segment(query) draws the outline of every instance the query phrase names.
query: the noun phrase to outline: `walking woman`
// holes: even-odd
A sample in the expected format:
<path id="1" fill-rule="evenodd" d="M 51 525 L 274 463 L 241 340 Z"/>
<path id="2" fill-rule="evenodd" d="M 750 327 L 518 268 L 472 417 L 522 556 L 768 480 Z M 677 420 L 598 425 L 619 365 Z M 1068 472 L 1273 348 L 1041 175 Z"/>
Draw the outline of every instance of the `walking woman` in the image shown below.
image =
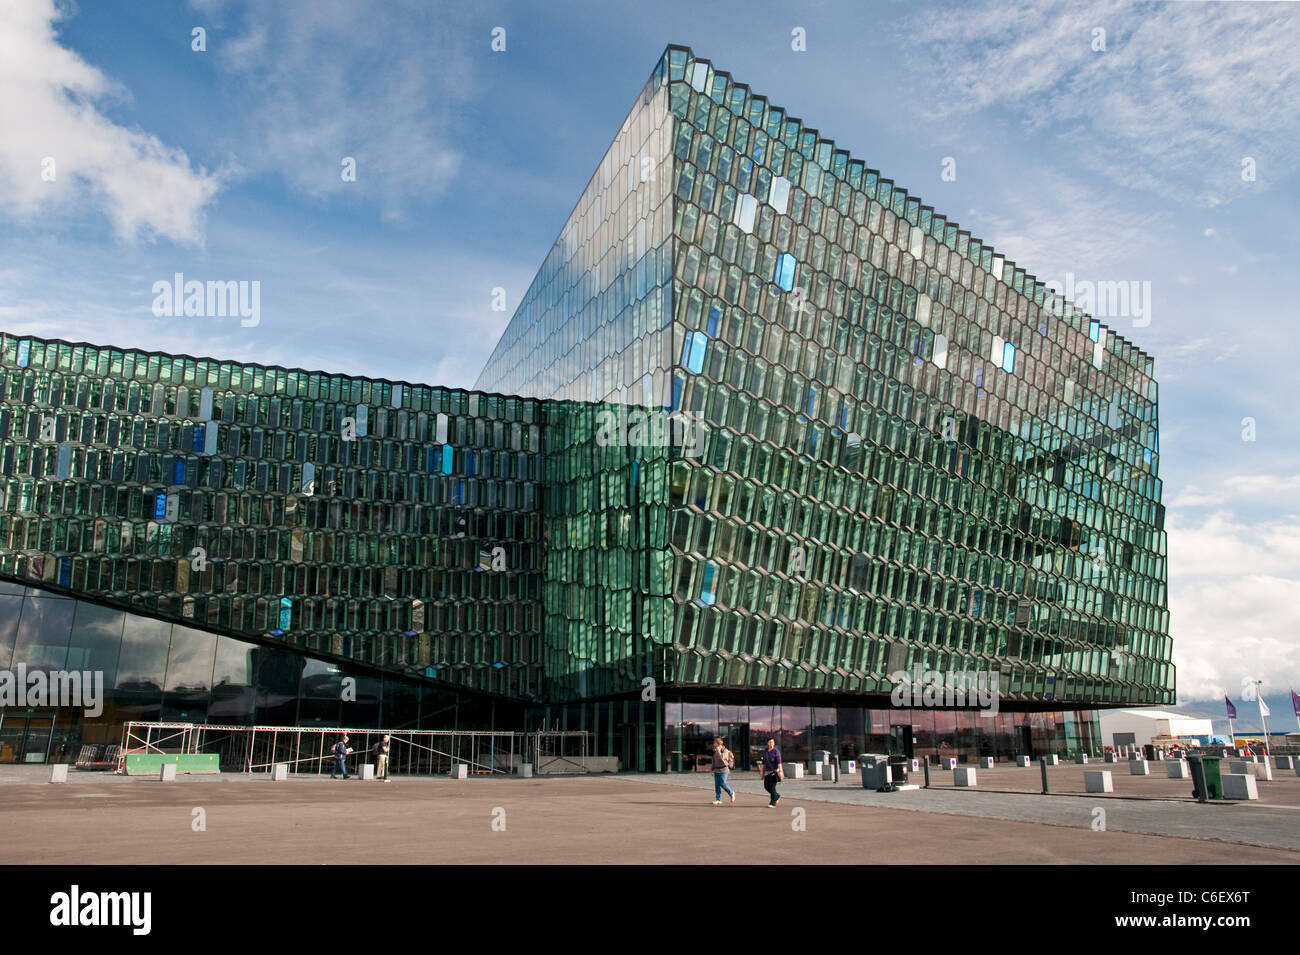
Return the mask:
<path id="1" fill-rule="evenodd" d="M 713 762 L 713 775 L 715 787 L 715 798 L 713 805 L 722 805 L 722 792 L 728 792 L 731 803 L 735 802 L 736 794 L 727 784 L 728 773 L 734 768 L 734 756 L 726 747 L 722 737 L 716 737 L 713 746 L 712 754 Z"/>

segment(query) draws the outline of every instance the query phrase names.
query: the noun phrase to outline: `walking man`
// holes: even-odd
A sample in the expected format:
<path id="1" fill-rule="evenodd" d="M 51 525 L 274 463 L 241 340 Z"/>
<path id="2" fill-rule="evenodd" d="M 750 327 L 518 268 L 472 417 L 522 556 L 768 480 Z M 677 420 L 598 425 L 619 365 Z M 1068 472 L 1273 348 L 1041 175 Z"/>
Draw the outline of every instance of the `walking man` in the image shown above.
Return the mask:
<path id="1" fill-rule="evenodd" d="M 346 757 L 354 752 L 347 744 L 349 738 L 345 733 L 331 750 L 335 763 L 330 775 L 331 780 L 335 778 L 340 771 L 345 780 L 349 778 L 346 766 Z"/>
<path id="2" fill-rule="evenodd" d="M 767 748 L 762 757 L 762 769 L 764 786 L 770 797 L 768 808 L 774 808 L 781 798 L 777 790 L 777 785 L 783 778 L 783 766 L 782 755 L 776 744 L 774 739 L 767 739 Z"/>
<path id="3" fill-rule="evenodd" d="M 726 747 L 722 737 L 717 737 L 714 742 L 712 752 L 715 789 L 715 799 L 712 805 L 722 805 L 721 797 L 723 790 L 729 794 L 731 803 L 735 802 L 736 794 L 727 784 L 728 773 L 734 768 L 734 756 Z"/>
<path id="4" fill-rule="evenodd" d="M 390 738 L 387 734 L 371 748 L 376 758 L 376 778 L 389 783 L 388 767 Z"/>

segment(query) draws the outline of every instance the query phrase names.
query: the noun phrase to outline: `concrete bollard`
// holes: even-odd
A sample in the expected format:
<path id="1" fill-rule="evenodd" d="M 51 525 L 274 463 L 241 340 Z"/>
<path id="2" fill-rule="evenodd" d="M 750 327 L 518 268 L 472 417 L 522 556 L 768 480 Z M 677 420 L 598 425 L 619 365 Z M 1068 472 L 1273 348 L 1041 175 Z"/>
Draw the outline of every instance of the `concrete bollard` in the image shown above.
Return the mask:
<path id="1" fill-rule="evenodd" d="M 981 757 L 979 763 L 980 768 L 992 770 L 994 766 L 994 759 L 991 757 Z"/>
<path id="2" fill-rule="evenodd" d="M 363 780 L 373 780 L 375 777 L 375 765 L 370 763 L 365 763 L 360 766 L 360 778 Z"/>
<path id="3" fill-rule="evenodd" d="M 1150 773 L 1148 760 L 1144 759 L 1136 759 L 1129 762 L 1131 776 L 1132 775 L 1146 776 Z"/>
<path id="4" fill-rule="evenodd" d="M 855 760 L 850 760 L 842 764 L 846 774 L 857 774 L 857 764 Z"/>
<path id="5" fill-rule="evenodd" d="M 1261 781 L 1272 781 L 1273 778 L 1271 766 L 1266 762 L 1255 763 L 1250 765 L 1250 770 L 1255 779 Z"/>
<path id="6" fill-rule="evenodd" d="M 1227 773 L 1221 775 L 1224 799 L 1257 800 L 1258 796 L 1257 784 L 1254 775 L 1248 774 Z"/>
<path id="7" fill-rule="evenodd" d="M 787 777 L 795 779 L 804 778 L 805 774 L 805 768 L 803 763 L 787 764 Z"/>
<path id="8" fill-rule="evenodd" d="M 525 778 L 533 778 L 533 764 L 529 763 L 521 763 L 516 766 L 515 774 L 520 777 Z"/>
<path id="9" fill-rule="evenodd" d="M 976 770 L 972 767 L 952 767 L 954 775 L 954 785 L 958 787 L 976 787 Z"/>
<path id="10" fill-rule="evenodd" d="M 1053 754 L 1043 757 L 1046 759 L 1049 766 L 1058 766 L 1060 761 L 1059 760 L 1059 755 L 1055 754 Z"/>
<path id="11" fill-rule="evenodd" d="M 63 764 L 53 764 L 52 769 L 50 783 L 68 783 L 68 764 Z"/>
<path id="12" fill-rule="evenodd" d="M 1280 755 L 1275 757 L 1276 768 L 1280 770 L 1287 769 L 1295 769 L 1295 758 L 1291 756 L 1286 756 Z"/>
<path id="13" fill-rule="evenodd" d="M 289 767 L 287 763 L 277 763 L 272 766 L 272 773 L 271 775 L 272 781 L 287 781 Z"/>
<path id="14" fill-rule="evenodd" d="M 1246 774 L 1250 772 L 1249 767 L 1251 763 L 1244 760 L 1233 760 L 1228 762 L 1228 771 L 1232 774 Z"/>
<path id="15" fill-rule="evenodd" d="M 1031 757 L 1026 755 L 1016 756 L 1015 760 L 1018 765 L 1024 768 L 1030 767 L 1032 763 Z"/>
<path id="16" fill-rule="evenodd" d="M 453 763 L 451 767 L 450 775 L 452 779 L 468 779 L 468 765 L 463 763 Z"/>
<path id="17" fill-rule="evenodd" d="M 827 762 L 821 764 L 821 772 L 820 774 L 823 781 L 834 781 L 834 764 Z"/>
<path id="18" fill-rule="evenodd" d="M 1104 754 L 1104 762 L 1108 764 L 1116 764 L 1118 759 L 1117 754 L 1113 752 L 1108 752 Z"/>
<path id="19" fill-rule="evenodd" d="M 1079 765 L 1087 765 L 1089 761 L 1088 754 L 1081 752 L 1075 755 L 1075 763 Z"/>
<path id="20" fill-rule="evenodd" d="M 945 757 L 942 761 L 943 768 L 950 770 L 955 770 L 957 767 L 957 760 L 952 757 Z"/>
<path id="21" fill-rule="evenodd" d="M 1111 770 L 1090 770 L 1084 772 L 1085 791 L 1089 793 L 1110 793 L 1114 791 Z"/>
<path id="22" fill-rule="evenodd" d="M 907 764 L 908 772 L 911 774 L 915 774 L 920 773 L 920 760 L 915 758 L 909 760 Z"/>
<path id="23" fill-rule="evenodd" d="M 161 766 L 160 777 L 160 781 L 175 781 L 177 768 L 175 763 L 163 763 Z"/>
<path id="24" fill-rule="evenodd" d="M 1189 765 L 1186 760 L 1178 759 L 1165 760 L 1167 774 L 1167 778 L 1176 779 L 1183 779 L 1190 778 L 1190 770 Z"/>

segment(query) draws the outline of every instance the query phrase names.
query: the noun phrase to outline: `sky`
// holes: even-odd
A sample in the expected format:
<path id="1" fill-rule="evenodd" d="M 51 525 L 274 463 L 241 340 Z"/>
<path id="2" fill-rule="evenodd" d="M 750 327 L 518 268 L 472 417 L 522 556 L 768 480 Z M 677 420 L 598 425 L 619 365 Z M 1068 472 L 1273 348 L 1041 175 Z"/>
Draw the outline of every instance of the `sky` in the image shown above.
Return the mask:
<path id="1" fill-rule="evenodd" d="M 1300 3 L 763 2 L 554 3 L 286 0 L 273 5 L 222 0 L 69 3 L 52 0 L 0 0 L 0 330 L 468 388 L 667 43 L 687 45 L 1042 279 L 1079 290 L 1088 282 L 1132 282 L 1149 293 L 1149 308 L 1105 322 L 1154 357 L 1160 392 L 1160 468 L 1168 514 L 1171 629 L 1181 702 L 1240 695 L 1243 680 L 1262 679 L 1269 700 L 1300 682 L 1300 425 L 1297 421 L 1297 312 L 1300 187 Z M 188 279 L 260 282 L 260 320 L 155 316 L 153 285 L 179 272 Z M 492 309 L 496 288 L 504 289 L 507 312 Z"/>

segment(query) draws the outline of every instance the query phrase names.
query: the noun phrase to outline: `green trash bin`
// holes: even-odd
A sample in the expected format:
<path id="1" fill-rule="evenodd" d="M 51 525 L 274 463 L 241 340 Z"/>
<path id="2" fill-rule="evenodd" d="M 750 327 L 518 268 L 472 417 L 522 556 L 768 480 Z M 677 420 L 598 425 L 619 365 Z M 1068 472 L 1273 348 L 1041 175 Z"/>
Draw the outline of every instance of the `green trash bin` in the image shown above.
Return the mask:
<path id="1" fill-rule="evenodd" d="M 1221 775 L 1221 757 L 1213 756 L 1202 756 L 1202 760 L 1209 799 L 1224 799 Z"/>
<path id="2" fill-rule="evenodd" d="M 1203 798 L 1200 790 L 1203 780 L 1206 791 L 1204 799 L 1223 799 L 1223 793 L 1220 769 L 1220 757 L 1193 755 L 1189 760 L 1192 772 L 1193 782 L 1193 795 L 1199 799 Z"/>

